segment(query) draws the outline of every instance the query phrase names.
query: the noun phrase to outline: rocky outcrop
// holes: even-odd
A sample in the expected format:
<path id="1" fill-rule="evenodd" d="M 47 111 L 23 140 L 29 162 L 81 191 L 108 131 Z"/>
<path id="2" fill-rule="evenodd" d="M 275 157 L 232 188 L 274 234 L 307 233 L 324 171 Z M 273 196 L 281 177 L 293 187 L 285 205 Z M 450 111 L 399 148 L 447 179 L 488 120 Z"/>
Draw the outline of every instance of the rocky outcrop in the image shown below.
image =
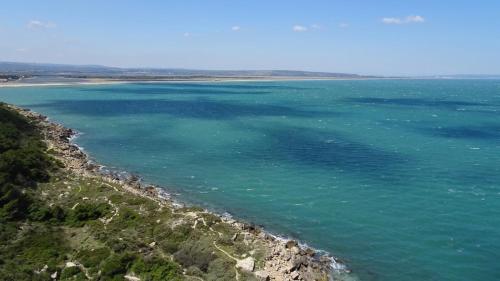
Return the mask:
<path id="1" fill-rule="evenodd" d="M 250 257 L 248 257 L 241 260 L 238 260 L 236 264 L 236 268 L 248 272 L 253 272 L 255 267 L 255 262 L 254 258 Z"/>

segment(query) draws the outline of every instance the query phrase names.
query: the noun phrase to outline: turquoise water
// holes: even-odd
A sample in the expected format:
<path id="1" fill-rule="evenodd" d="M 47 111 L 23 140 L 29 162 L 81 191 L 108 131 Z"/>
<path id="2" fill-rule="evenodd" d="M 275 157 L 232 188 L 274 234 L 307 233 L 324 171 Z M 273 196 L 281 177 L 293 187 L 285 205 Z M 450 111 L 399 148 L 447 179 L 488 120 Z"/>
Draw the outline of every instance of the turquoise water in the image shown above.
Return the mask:
<path id="1" fill-rule="evenodd" d="M 500 280 L 500 80 L 374 80 L 370 81 L 323 81 L 101 85 L 95 86 L 0 89 L 0 100 L 31 108 L 83 133 L 76 141 L 99 162 L 111 167 L 139 173 L 146 181 L 166 186 L 184 200 L 229 213 L 264 226 L 270 230 L 299 239 L 315 247 L 327 250 L 345 260 L 355 274 L 363 280 L 403 281 L 408 280 Z"/>

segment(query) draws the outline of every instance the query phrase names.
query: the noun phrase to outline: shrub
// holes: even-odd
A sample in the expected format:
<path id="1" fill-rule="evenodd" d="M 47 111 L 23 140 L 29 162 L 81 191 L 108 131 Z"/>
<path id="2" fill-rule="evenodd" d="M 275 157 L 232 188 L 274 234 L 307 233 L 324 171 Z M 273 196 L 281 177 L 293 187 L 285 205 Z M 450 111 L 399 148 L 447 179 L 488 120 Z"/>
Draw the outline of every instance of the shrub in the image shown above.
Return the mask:
<path id="1" fill-rule="evenodd" d="M 147 260 L 145 259 L 137 259 L 132 266 L 131 270 L 143 280 L 148 281 L 177 280 L 181 280 L 180 275 L 181 277 L 182 271 L 178 265 L 170 261 L 156 257 Z"/>
<path id="2" fill-rule="evenodd" d="M 48 226 L 32 226 L 32 228 L 25 232 L 19 240 L 15 241 L 5 249 L 5 248 L 0 251 L 0 255 L 5 257 L 5 262 L 7 260 L 17 267 L 22 266 L 41 269 L 44 265 L 48 265 L 50 270 L 54 271 L 58 265 L 66 259 L 65 253 L 67 253 L 69 248 L 60 230 L 56 228 Z M 5 253 L 9 253 L 9 256 L 4 256 L 4 249 Z"/>
<path id="3" fill-rule="evenodd" d="M 24 189 L 27 187 L 34 187 L 39 182 L 46 182 L 49 178 L 49 172 L 54 169 L 51 158 L 45 153 L 46 147 L 35 129 L 26 118 L 8 109 L 4 104 L 0 104 L 0 220 L 4 221 L 25 219 L 27 215 L 27 210 L 33 201 Z"/>
<path id="4" fill-rule="evenodd" d="M 235 276 L 234 263 L 230 262 L 230 261 L 220 258 L 218 258 L 211 262 L 208 268 L 208 272 L 206 280 L 213 281 L 226 281 L 235 280 Z"/>
<path id="5" fill-rule="evenodd" d="M 97 267 L 104 260 L 110 255 L 110 251 L 108 248 L 102 247 L 104 248 L 99 248 L 92 251 L 93 250 L 86 249 L 81 251 L 77 254 L 77 258 L 81 264 L 88 268 L 93 267 Z"/>
<path id="6" fill-rule="evenodd" d="M 109 213 L 109 205 L 106 203 L 83 203 L 76 206 L 70 213 L 68 217 L 68 224 L 75 226 L 80 226 L 84 225 L 88 221 L 95 220 L 105 216 Z"/>
<path id="7" fill-rule="evenodd" d="M 128 269 L 131 265 L 135 258 L 135 256 L 131 254 L 125 253 L 127 254 L 117 255 L 115 254 L 110 256 L 105 260 L 103 262 L 101 266 L 101 275 L 106 278 L 121 276 L 126 273 Z"/>
<path id="8" fill-rule="evenodd" d="M 48 221 L 56 223 L 57 222 L 61 222 L 65 220 L 66 214 L 64 210 L 59 206 L 49 207 L 39 202 L 31 205 L 28 210 L 29 212 L 28 218 L 34 221 Z"/>
<path id="9" fill-rule="evenodd" d="M 24 219 L 26 216 L 26 211 L 29 207 L 33 200 L 28 195 L 23 193 L 19 187 L 15 185 L 7 183 L 8 184 L 2 184 L 0 181 L 0 221 L 4 221 Z"/>
<path id="10" fill-rule="evenodd" d="M 61 272 L 61 276 L 60 277 L 62 280 L 70 278 L 80 273 L 82 273 L 80 269 L 78 267 L 74 266 L 75 267 L 70 267 L 66 268 Z"/>
<path id="11" fill-rule="evenodd" d="M 194 266 L 191 266 L 186 269 L 186 275 L 202 277 L 204 274 L 198 267 Z"/>
<path id="12" fill-rule="evenodd" d="M 211 261 L 215 259 L 214 250 L 211 243 L 209 239 L 203 239 L 199 240 L 189 240 L 181 243 L 178 251 L 174 255 L 175 260 L 185 267 L 195 266 L 202 270 L 202 271 L 206 272 Z"/>
<path id="13" fill-rule="evenodd" d="M 122 207 L 119 212 L 119 218 L 120 224 L 123 224 L 127 226 L 131 226 L 135 224 L 140 217 L 138 213 L 131 209 L 130 208 Z"/>

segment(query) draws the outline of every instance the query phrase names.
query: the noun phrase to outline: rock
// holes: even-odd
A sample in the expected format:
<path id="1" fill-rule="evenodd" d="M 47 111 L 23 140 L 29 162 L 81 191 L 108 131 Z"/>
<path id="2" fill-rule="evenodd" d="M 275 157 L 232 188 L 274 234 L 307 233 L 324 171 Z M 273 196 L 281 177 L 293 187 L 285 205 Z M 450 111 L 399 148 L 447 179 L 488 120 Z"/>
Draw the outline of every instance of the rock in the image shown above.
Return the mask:
<path id="1" fill-rule="evenodd" d="M 300 253 L 300 249 L 296 246 L 295 246 L 291 248 L 293 254 L 298 255 Z"/>
<path id="2" fill-rule="evenodd" d="M 294 260 L 294 268 L 296 269 L 300 269 L 301 266 L 306 266 L 307 268 L 308 264 L 308 261 L 306 257 L 302 256 Z"/>
<path id="3" fill-rule="evenodd" d="M 48 265 L 44 265 L 44 267 L 39 271 L 37 272 L 42 273 L 46 271 L 47 271 L 48 267 Z"/>
<path id="4" fill-rule="evenodd" d="M 156 244 L 156 242 L 154 241 L 149 244 L 150 247 L 154 247 Z"/>
<path id="5" fill-rule="evenodd" d="M 305 251 L 305 254 L 311 257 L 313 257 L 315 255 L 315 251 L 313 249 L 309 248 L 308 247 Z"/>
<path id="6" fill-rule="evenodd" d="M 256 278 L 260 281 L 269 281 L 270 279 L 270 277 L 268 273 L 264 271 L 260 270 L 258 271 L 256 271 L 255 274 Z"/>
<path id="7" fill-rule="evenodd" d="M 57 271 L 52 274 L 49 276 L 53 279 L 56 279 L 58 275 L 58 272 Z"/>
<path id="8" fill-rule="evenodd" d="M 294 240 L 290 240 L 286 242 L 285 247 L 288 249 L 295 247 L 299 246 L 298 245 L 298 243 Z"/>
<path id="9" fill-rule="evenodd" d="M 77 265 L 75 263 L 71 262 L 67 262 L 66 265 L 67 268 L 76 267 Z"/>
<path id="10" fill-rule="evenodd" d="M 124 278 L 125 279 L 129 281 L 140 281 L 141 279 L 137 277 L 129 275 L 125 275 Z"/>
<path id="11" fill-rule="evenodd" d="M 240 233 L 235 233 L 231 239 L 232 241 L 236 241 L 238 237 L 238 234 Z"/>
<path id="12" fill-rule="evenodd" d="M 255 262 L 254 258 L 250 257 L 247 257 L 247 258 L 240 260 L 238 260 L 236 264 L 236 268 L 240 269 L 244 271 L 251 272 L 253 271 L 255 266 Z"/>
<path id="13" fill-rule="evenodd" d="M 300 275 L 299 274 L 297 271 L 295 271 L 291 273 L 290 276 L 293 280 L 298 280 Z"/>

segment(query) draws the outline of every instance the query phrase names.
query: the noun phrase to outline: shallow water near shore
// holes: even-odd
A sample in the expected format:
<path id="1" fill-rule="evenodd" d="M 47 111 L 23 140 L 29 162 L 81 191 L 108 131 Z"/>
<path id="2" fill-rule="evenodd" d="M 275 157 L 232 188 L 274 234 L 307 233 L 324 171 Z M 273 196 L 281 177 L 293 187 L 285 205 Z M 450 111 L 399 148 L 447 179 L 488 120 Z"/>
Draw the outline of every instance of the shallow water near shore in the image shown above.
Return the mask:
<path id="1" fill-rule="evenodd" d="M 0 100 L 32 109 L 82 133 L 76 140 L 96 161 L 110 167 L 140 174 L 146 181 L 168 187 L 183 200 L 217 210 L 262 225 L 268 230 L 299 239 L 314 247 L 326 250 L 342 258 L 361 280 L 499 280 L 500 220 L 500 80 L 361 80 L 357 81 L 313 81 L 134 84 L 55 87 L 0 88 Z"/>

